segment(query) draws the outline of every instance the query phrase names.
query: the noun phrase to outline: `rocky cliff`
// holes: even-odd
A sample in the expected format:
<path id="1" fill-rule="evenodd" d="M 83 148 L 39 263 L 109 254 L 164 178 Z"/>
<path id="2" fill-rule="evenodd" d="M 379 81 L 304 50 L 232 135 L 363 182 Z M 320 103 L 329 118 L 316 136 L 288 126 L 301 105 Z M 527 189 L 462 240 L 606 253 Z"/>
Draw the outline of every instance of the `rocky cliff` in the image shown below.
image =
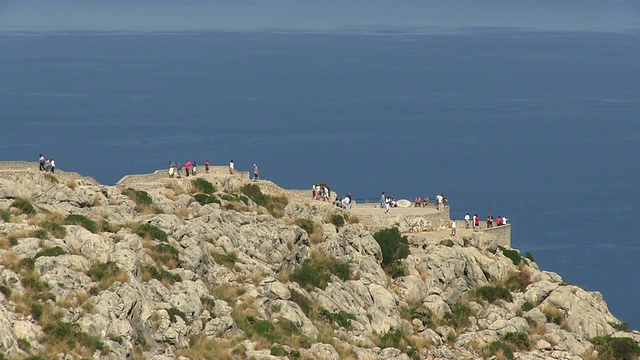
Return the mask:
<path id="1" fill-rule="evenodd" d="M 469 359 L 485 358 L 556 359 L 637 358 L 640 333 L 630 330 L 610 313 L 601 295 L 564 282 L 559 275 L 539 269 L 532 259 L 523 258 L 516 250 L 499 247 L 490 234 L 479 233 L 466 237 L 449 237 L 447 232 L 403 235 L 392 230 L 371 234 L 356 219 L 327 203 L 287 195 L 287 191 L 267 181 L 253 183 L 234 176 L 216 174 L 134 183 L 123 186 L 105 186 L 76 174 L 46 174 L 30 169 L 2 172 L 0 179 L 0 352 L 5 358 L 188 359 Z"/>

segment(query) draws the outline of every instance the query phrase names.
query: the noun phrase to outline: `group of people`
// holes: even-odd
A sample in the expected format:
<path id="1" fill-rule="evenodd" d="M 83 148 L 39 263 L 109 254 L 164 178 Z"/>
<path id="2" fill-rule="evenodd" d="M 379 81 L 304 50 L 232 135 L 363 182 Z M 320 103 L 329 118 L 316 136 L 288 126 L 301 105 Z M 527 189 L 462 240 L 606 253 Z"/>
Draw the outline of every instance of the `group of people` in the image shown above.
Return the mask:
<path id="1" fill-rule="evenodd" d="M 48 172 L 55 173 L 55 165 L 56 167 L 55 160 L 52 158 L 47 158 L 43 156 L 45 155 L 40 154 L 39 157 L 39 170 L 42 171 Z"/>
<path id="2" fill-rule="evenodd" d="M 330 195 L 330 189 L 326 186 L 327 185 L 314 183 L 312 187 L 312 199 L 316 200 L 329 201 Z"/>
<path id="3" fill-rule="evenodd" d="M 336 194 L 336 198 L 333 203 L 335 205 L 343 210 L 350 211 L 353 202 L 351 193 L 348 193 L 345 197 L 341 198 Z"/>
<path id="4" fill-rule="evenodd" d="M 464 216 L 465 222 L 465 228 L 469 229 L 471 227 L 475 231 L 480 231 L 480 218 L 476 213 L 472 216 L 468 213 Z M 487 217 L 486 224 L 487 228 L 492 228 L 494 225 L 494 220 L 496 226 L 506 225 L 509 219 L 505 216 L 498 216 L 495 220 L 493 216 L 490 212 Z"/>
<path id="5" fill-rule="evenodd" d="M 252 180 L 256 181 L 259 180 L 259 168 L 257 164 L 255 162 L 252 167 L 253 172 L 253 176 Z M 229 165 L 229 172 L 230 174 L 234 174 L 235 172 L 235 165 L 234 160 L 230 160 Z"/>
<path id="6" fill-rule="evenodd" d="M 171 178 L 175 177 L 180 178 L 182 177 L 183 167 L 181 163 L 174 163 L 173 161 L 169 161 L 169 170 L 168 168 L 169 177 Z M 184 167 L 186 176 L 197 176 L 197 164 L 195 160 L 186 160 Z M 205 162 L 205 172 L 209 173 L 210 164 L 207 159 Z"/>

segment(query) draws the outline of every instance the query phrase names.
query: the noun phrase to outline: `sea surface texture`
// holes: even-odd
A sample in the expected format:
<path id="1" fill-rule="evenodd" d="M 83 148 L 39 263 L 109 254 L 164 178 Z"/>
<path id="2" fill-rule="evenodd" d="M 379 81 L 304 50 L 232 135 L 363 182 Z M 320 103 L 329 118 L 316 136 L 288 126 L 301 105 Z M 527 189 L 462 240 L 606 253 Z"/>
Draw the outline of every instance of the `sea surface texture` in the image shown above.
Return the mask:
<path id="1" fill-rule="evenodd" d="M 325 182 L 341 195 L 351 191 L 355 199 L 377 198 L 382 191 L 401 199 L 443 193 L 450 199 L 454 218 L 476 213 L 484 219 L 489 214 L 507 216 L 513 225 L 512 246 L 532 254 L 541 268 L 559 273 L 567 282 L 602 292 L 613 314 L 636 329 L 640 327 L 639 246 L 640 195 L 640 33 L 537 32 L 477 29 L 423 33 L 38 33 L 0 33 L 0 160 L 36 160 L 39 154 L 54 158 L 59 169 L 81 172 L 111 186 L 126 174 L 147 173 L 165 167 L 170 160 L 184 163 L 188 158 L 223 166 L 233 159 L 238 169 L 248 171 L 253 163 L 259 163 L 261 176 L 288 188 L 310 189 L 315 181 Z"/>

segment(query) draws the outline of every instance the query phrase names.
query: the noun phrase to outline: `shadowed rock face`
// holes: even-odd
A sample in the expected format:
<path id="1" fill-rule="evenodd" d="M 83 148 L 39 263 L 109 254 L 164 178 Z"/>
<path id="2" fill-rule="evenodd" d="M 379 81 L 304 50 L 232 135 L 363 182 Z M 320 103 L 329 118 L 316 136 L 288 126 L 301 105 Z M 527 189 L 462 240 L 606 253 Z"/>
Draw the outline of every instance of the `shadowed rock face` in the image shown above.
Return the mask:
<path id="1" fill-rule="evenodd" d="M 223 174 L 197 175 L 213 184 L 217 201 L 202 205 L 193 197 L 191 179 L 150 178 L 139 182 L 129 180 L 127 187 L 147 192 L 153 203 L 143 208 L 121 187 L 104 186 L 76 174 L 60 173 L 51 178 L 31 168 L 6 172 L 0 176 L 1 243 L 0 292 L 0 351 L 8 356 L 65 352 L 72 357 L 129 358 L 136 352 L 146 358 L 193 357 L 197 348 L 228 358 L 232 355 L 269 359 L 300 355 L 310 359 L 378 359 L 477 358 L 488 354 L 487 345 L 520 332 L 526 339 L 526 347 L 513 347 L 522 359 L 575 359 L 593 351 L 592 337 L 612 335 L 640 341 L 639 332 L 617 332 L 611 325 L 621 323 L 609 311 L 600 294 L 565 284 L 559 275 L 541 270 L 527 259 L 518 266 L 499 249 L 490 234 L 476 234 L 466 240 L 436 231 L 409 235 L 409 256 L 396 262 L 405 275 L 392 277 L 382 268 L 383 250 L 364 224 L 347 222 L 339 228 L 329 220 L 342 212 L 330 204 L 292 195 L 281 219 L 272 217 L 269 210 L 239 196 L 245 180 Z M 70 349 L 59 349 L 51 324 L 75 324 L 67 339 L 84 338 Z M 255 182 L 265 195 L 286 196 L 289 192 L 268 181 Z M 65 224 L 69 214 L 81 215 L 99 225 L 93 233 L 81 224 Z M 31 202 L 36 212 L 28 215 L 15 203 L 18 197 Z"/>

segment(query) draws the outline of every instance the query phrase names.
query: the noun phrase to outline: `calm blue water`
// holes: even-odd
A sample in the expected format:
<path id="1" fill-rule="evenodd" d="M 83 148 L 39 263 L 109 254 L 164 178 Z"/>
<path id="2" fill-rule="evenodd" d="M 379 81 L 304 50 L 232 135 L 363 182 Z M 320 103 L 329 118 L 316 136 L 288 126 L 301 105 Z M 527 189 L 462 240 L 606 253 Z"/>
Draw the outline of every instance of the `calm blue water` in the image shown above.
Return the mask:
<path id="1" fill-rule="evenodd" d="M 55 158 L 59 168 L 87 174 L 110 185 L 126 174 L 150 172 L 174 161 L 193 159 L 223 165 L 233 158 L 239 169 L 248 170 L 252 162 L 260 163 L 261 175 L 287 188 L 309 188 L 314 181 L 325 181 L 340 193 L 351 191 L 356 198 L 377 197 L 381 191 L 407 198 L 444 192 L 452 202 L 454 216 L 461 217 L 467 212 L 508 216 L 513 224 L 513 247 L 532 252 L 541 268 L 560 273 L 568 282 L 602 292 L 613 313 L 634 328 L 640 328 L 640 291 L 638 281 L 640 247 L 635 225 L 640 215 L 640 160 L 640 34 L 534 33 L 507 31 L 479 31 L 462 33 L 416 34 L 245 34 L 223 33 L 162 34 L 0 34 L 0 160 L 36 160 L 39 152 Z"/>

